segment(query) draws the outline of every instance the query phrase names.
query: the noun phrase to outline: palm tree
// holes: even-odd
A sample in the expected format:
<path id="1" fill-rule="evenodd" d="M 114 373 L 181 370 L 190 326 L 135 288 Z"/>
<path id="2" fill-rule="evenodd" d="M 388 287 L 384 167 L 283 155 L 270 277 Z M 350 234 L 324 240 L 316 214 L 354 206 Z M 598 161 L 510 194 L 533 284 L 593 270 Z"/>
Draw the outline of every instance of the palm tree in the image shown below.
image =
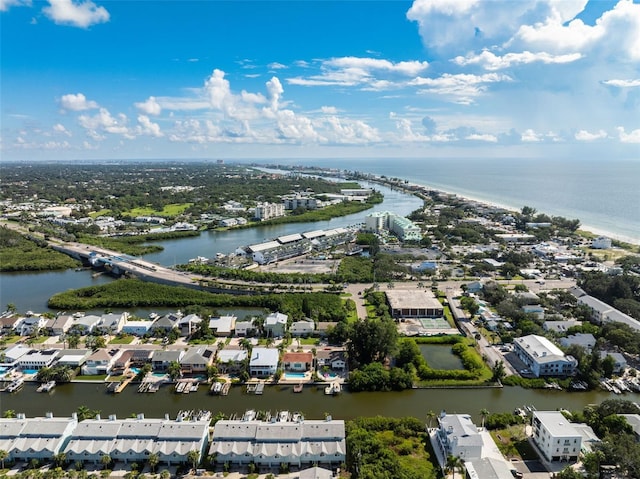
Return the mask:
<path id="1" fill-rule="evenodd" d="M 148 458 L 148 462 L 151 469 L 151 471 L 155 473 L 155 470 L 159 462 L 159 455 L 156 453 L 151 453 Z"/>
<path id="2" fill-rule="evenodd" d="M 105 470 L 107 469 L 112 460 L 111 456 L 108 454 L 103 454 L 100 460 L 102 465 L 103 465 Z"/>
<path id="3" fill-rule="evenodd" d="M 169 471 L 165 469 L 166 470 L 161 471 L 160 475 L 160 479 L 170 479 L 171 475 Z"/>
<path id="4" fill-rule="evenodd" d="M 194 470 L 196 469 L 199 462 L 200 456 L 200 452 L 196 450 L 192 450 L 188 452 L 187 457 L 188 461 L 192 464 Z"/>
<path id="5" fill-rule="evenodd" d="M 431 429 L 432 427 L 432 422 L 436 415 L 434 411 L 433 410 L 429 410 L 427 414 L 428 424 L 428 428 Z"/>
<path id="6" fill-rule="evenodd" d="M 16 417 L 16 413 L 15 410 L 9 409 L 4 412 L 2 417 L 5 418 L 14 418 Z"/>
<path id="7" fill-rule="evenodd" d="M 54 455 L 53 457 L 54 463 L 55 461 L 56 466 L 61 467 L 66 463 L 66 455 L 63 451 L 59 453 Z"/>
<path id="8" fill-rule="evenodd" d="M 480 414 L 482 417 L 482 427 L 484 430 L 485 421 L 486 417 L 490 414 L 489 412 L 486 408 L 482 408 L 484 409 L 481 409 Z"/>
<path id="9" fill-rule="evenodd" d="M 4 469 L 4 464 L 9 455 L 7 451 L 5 450 L 0 450 L 0 459 L 1 469 Z"/>
<path id="10" fill-rule="evenodd" d="M 455 479 L 455 474 L 456 470 L 460 470 L 463 466 L 463 463 L 459 457 L 451 455 L 448 455 L 446 462 L 445 469 L 446 473 L 451 472 L 452 476 L 452 479 Z"/>

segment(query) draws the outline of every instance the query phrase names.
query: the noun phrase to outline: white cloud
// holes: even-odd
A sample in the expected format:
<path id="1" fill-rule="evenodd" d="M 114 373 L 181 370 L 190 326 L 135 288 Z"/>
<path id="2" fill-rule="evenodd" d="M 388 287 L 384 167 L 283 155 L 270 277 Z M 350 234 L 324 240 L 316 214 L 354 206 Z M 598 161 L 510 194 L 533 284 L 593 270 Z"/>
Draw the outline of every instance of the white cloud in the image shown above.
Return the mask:
<path id="1" fill-rule="evenodd" d="M 104 108 L 100 108 L 99 112 L 93 116 L 81 115 L 78 119 L 81 126 L 86 129 L 89 136 L 96 140 L 104 139 L 103 132 L 122 135 L 130 139 L 133 137 L 126 125 L 127 123 L 127 117 L 123 114 L 118 114 L 117 118 L 112 116 L 108 110 Z"/>
<path id="2" fill-rule="evenodd" d="M 268 95 L 269 106 L 272 111 L 277 111 L 279 107 L 279 102 L 282 95 L 284 91 L 282 85 L 277 77 L 272 77 L 266 84 Z"/>
<path id="3" fill-rule="evenodd" d="M 465 137 L 466 140 L 477 141 L 481 141 L 486 142 L 495 143 L 499 140 L 496 136 L 489 134 L 481 134 L 475 133 L 469 135 Z"/>
<path id="4" fill-rule="evenodd" d="M 450 98 L 457 103 L 466 104 L 473 103 L 474 98 L 485 92 L 489 83 L 512 81 L 508 75 L 494 73 L 490 73 L 481 75 L 465 74 L 447 74 L 437 78 L 424 78 L 420 77 L 409 82 L 409 85 L 420 87 L 426 87 L 421 91 L 445 96 Z"/>
<path id="5" fill-rule="evenodd" d="M 589 132 L 585 130 L 580 130 L 574 134 L 575 140 L 584 141 L 592 141 L 607 138 L 607 134 L 604 130 L 600 130 L 594 133 Z"/>
<path id="6" fill-rule="evenodd" d="M 135 107 L 141 112 L 147 115 L 155 116 L 160 115 L 162 108 L 154 96 L 150 96 L 148 99 L 143 102 L 139 102 L 135 103 Z"/>
<path id="7" fill-rule="evenodd" d="M 43 12 L 52 20 L 58 24 L 64 24 L 82 28 L 86 28 L 95 24 L 108 22 L 110 18 L 109 12 L 104 7 L 95 5 L 92 1 L 88 0 L 84 1 L 68 0 L 49 0 L 50 6 L 43 8 Z"/>
<path id="8" fill-rule="evenodd" d="M 84 94 L 79 93 L 77 94 L 67 94 L 62 96 L 60 100 L 60 104 L 63 109 L 74 111 L 81 111 L 98 108 L 99 105 L 94 101 L 88 101 Z"/>
<path id="9" fill-rule="evenodd" d="M 428 61 L 405 61 L 394 63 L 390 61 L 381 59 L 356 57 L 341 57 L 322 61 L 320 68 L 322 73 L 305 77 L 287 78 L 287 83 L 303 86 L 358 86 L 378 90 L 390 88 L 396 86 L 401 86 L 406 77 L 414 77 L 428 68 Z M 388 78 L 380 78 L 385 76 Z"/>
<path id="10" fill-rule="evenodd" d="M 139 124 L 137 128 L 138 135 L 139 134 L 147 135 L 155 137 L 160 137 L 164 136 L 158 124 L 151 121 L 148 116 L 144 115 L 139 115 L 137 118 Z"/>
<path id="11" fill-rule="evenodd" d="M 334 115 L 338 113 L 338 109 L 334 106 L 322 106 L 320 110 L 321 110 L 322 113 L 326 114 L 330 114 Z"/>
<path id="12" fill-rule="evenodd" d="M 326 136 L 329 143 L 340 144 L 367 144 L 379 142 L 381 139 L 378 130 L 362 121 L 342 118 L 335 116 L 331 116 L 326 118 L 322 121 Z"/>
<path id="13" fill-rule="evenodd" d="M 272 62 L 267 65 L 269 69 L 273 70 L 284 69 L 289 68 L 285 65 L 277 62 Z"/>
<path id="14" fill-rule="evenodd" d="M 624 127 L 616 127 L 619 134 L 619 138 L 622 143 L 640 143 L 640 128 L 633 130 L 629 133 L 626 133 Z"/>
<path id="15" fill-rule="evenodd" d="M 640 87 L 640 79 L 627 80 L 621 79 L 611 79 L 613 80 L 608 80 L 601 82 L 604 84 L 615 87 L 622 88 L 631 88 Z"/>
<path id="16" fill-rule="evenodd" d="M 16 6 L 31 6 L 32 3 L 31 0 L 0 0 L 0 11 L 6 11 L 10 8 Z"/>
<path id="17" fill-rule="evenodd" d="M 58 123 L 53 126 L 53 128 L 54 132 L 66 135 L 67 136 L 72 136 L 71 132 L 68 131 L 65 126 L 59 123 Z"/>
<path id="18" fill-rule="evenodd" d="M 537 133 L 532 129 L 526 129 L 521 135 L 521 141 L 526 142 L 539 142 L 543 140 L 543 139 L 542 135 Z"/>
<path id="19" fill-rule="evenodd" d="M 542 52 L 534 53 L 527 51 L 519 53 L 508 53 L 502 56 L 498 56 L 488 50 L 484 50 L 481 54 L 476 55 L 472 54 L 465 57 L 458 56 L 452 61 L 460 66 L 473 65 L 479 65 L 488 70 L 496 70 L 508 68 L 514 65 L 538 62 L 546 64 L 558 64 L 574 62 L 583 57 L 580 53 L 576 53 L 561 55 L 553 55 L 546 52 Z"/>

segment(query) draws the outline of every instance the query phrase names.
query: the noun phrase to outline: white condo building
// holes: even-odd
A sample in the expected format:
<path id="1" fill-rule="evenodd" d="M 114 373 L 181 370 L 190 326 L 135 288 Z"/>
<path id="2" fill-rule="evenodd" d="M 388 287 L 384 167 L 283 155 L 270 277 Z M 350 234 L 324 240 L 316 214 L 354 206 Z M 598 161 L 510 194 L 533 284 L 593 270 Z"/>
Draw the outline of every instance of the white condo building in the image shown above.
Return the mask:
<path id="1" fill-rule="evenodd" d="M 284 213 L 285 208 L 282 203 L 268 203 L 266 202 L 257 204 L 255 210 L 255 218 L 260 220 L 265 221 L 269 219 L 277 217 L 284 216 L 285 212 Z"/>
<path id="2" fill-rule="evenodd" d="M 535 335 L 529 335 L 514 339 L 514 351 L 519 358 L 529 367 L 531 371 L 536 377 L 545 376 L 571 376 L 575 374 L 578 364 L 576 359 L 571 356 L 565 354 L 547 338 Z"/>
<path id="3" fill-rule="evenodd" d="M 558 411 L 534 411 L 532 420 L 533 432 L 533 439 L 538 448 L 548 461 L 568 461 L 573 462 L 577 461 L 581 448 L 582 436 L 578 430 Z"/>

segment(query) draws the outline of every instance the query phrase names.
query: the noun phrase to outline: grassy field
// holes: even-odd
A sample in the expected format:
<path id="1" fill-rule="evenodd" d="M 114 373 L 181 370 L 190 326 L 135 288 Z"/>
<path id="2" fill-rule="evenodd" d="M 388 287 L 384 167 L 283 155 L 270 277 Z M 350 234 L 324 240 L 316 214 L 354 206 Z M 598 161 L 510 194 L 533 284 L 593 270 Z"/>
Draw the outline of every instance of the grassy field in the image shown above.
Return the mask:
<path id="1" fill-rule="evenodd" d="M 106 209 L 102 209 L 97 211 L 89 213 L 89 217 L 93 218 L 94 219 L 101 216 L 106 216 L 110 215 L 111 211 L 112 210 Z"/>
<path id="2" fill-rule="evenodd" d="M 110 340 L 108 344 L 115 344 L 113 345 L 122 344 L 131 344 L 134 339 L 134 336 L 130 335 L 125 335 L 127 336 L 117 337 Z"/>
<path id="3" fill-rule="evenodd" d="M 524 425 L 515 425 L 507 428 L 491 431 L 491 435 L 503 455 L 508 458 L 516 458 L 524 460 L 534 460 L 538 458 L 533 448 L 526 437 L 524 429 Z"/>
<path id="4" fill-rule="evenodd" d="M 134 217 L 139 216 L 158 216 L 167 217 L 171 218 L 183 213 L 187 209 L 193 204 L 191 203 L 180 203 L 178 204 L 169 204 L 164 206 L 162 210 L 158 211 L 150 207 L 141 207 L 135 208 L 123 213 L 123 215 Z"/>

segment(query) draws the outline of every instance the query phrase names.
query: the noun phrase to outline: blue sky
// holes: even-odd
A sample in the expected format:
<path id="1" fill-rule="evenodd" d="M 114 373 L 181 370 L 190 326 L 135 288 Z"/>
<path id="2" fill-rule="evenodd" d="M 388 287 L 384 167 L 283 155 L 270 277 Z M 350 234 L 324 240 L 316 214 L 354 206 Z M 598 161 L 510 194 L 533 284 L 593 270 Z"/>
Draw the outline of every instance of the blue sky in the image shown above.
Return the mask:
<path id="1" fill-rule="evenodd" d="M 298 1 L 0 0 L 1 155 L 6 160 L 145 158 L 462 157 L 529 157 L 640 158 L 640 1 L 528 0 Z"/>

